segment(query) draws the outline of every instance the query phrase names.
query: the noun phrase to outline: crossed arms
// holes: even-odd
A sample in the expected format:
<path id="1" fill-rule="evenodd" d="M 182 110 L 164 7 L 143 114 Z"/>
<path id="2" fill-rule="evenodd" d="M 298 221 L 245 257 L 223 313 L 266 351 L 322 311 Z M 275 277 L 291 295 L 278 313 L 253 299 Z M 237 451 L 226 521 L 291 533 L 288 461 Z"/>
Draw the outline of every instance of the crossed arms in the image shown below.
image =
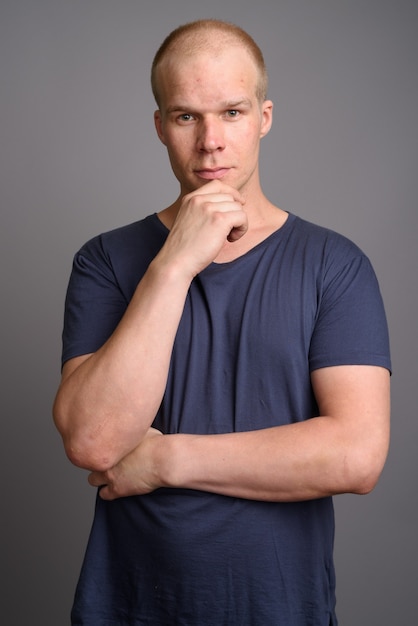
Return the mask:
<path id="1" fill-rule="evenodd" d="M 389 372 L 384 368 L 373 366 L 342 366 L 319 369 L 312 373 L 312 385 L 321 416 L 298 423 L 249 432 L 214 435 L 163 435 L 151 427 L 164 393 L 174 340 L 191 280 L 229 245 L 247 231 L 247 216 L 239 193 L 221 184 L 211 185 L 185 197 L 166 242 L 139 284 L 123 318 L 110 339 L 96 353 L 72 359 L 65 364 L 54 407 L 54 419 L 63 439 L 67 454 L 74 464 L 90 470 L 89 483 L 101 487 L 100 496 L 106 499 L 149 492 L 163 486 L 191 488 L 251 499 L 277 501 L 302 500 L 347 492 L 368 493 L 375 485 L 385 462 L 389 441 Z"/>

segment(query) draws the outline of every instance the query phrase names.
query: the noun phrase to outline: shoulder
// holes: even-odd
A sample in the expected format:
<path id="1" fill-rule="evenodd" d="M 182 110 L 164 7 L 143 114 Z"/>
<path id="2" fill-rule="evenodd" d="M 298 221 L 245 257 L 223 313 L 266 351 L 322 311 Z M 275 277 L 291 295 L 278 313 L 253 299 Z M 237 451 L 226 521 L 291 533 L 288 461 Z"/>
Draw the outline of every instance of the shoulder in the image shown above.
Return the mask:
<path id="1" fill-rule="evenodd" d="M 141 267 L 148 264 L 161 248 L 167 236 L 167 230 L 154 213 L 140 220 L 102 233 L 88 240 L 75 254 L 75 263 L 87 262 L 115 272 L 129 268 Z"/>
<path id="2" fill-rule="evenodd" d="M 287 245 L 305 269 L 311 268 L 314 272 L 322 275 L 333 274 L 354 263 L 370 265 L 369 259 L 356 243 L 347 237 L 333 230 L 306 220 L 290 213 L 287 225 L 288 234 L 287 239 Z"/>
<path id="3" fill-rule="evenodd" d="M 335 250 L 340 251 L 346 251 L 352 254 L 364 254 L 357 244 L 347 237 L 340 233 L 329 228 L 317 224 L 292 214 L 291 215 L 291 224 L 295 234 L 301 242 L 306 242 L 314 246 L 321 247 L 331 251 Z"/>
<path id="4" fill-rule="evenodd" d="M 80 248 L 79 253 L 87 255 L 108 254 L 108 255 L 121 254 L 125 253 L 130 250 L 143 246 L 161 245 L 161 242 L 166 238 L 165 228 L 158 219 L 156 214 L 152 214 L 142 219 L 134 222 L 99 234 L 91 238 Z"/>

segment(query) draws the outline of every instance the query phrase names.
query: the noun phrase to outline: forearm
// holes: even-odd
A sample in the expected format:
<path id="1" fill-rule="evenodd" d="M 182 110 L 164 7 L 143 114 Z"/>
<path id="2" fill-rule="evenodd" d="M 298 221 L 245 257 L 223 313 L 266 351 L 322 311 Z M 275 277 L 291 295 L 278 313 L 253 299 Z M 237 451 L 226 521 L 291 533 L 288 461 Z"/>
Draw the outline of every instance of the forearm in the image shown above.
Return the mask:
<path id="1" fill-rule="evenodd" d="M 247 230 L 247 217 L 242 208 L 244 200 L 238 191 L 218 181 L 212 181 L 194 192 L 181 198 L 164 212 L 170 216 L 171 229 L 165 243 L 140 282 L 123 318 L 108 341 L 95 354 L 73 359 L 64 367 L 63 378 L 54 407 L 54 419 L 62 435 L 68 456 L 77 465 L 95 470 L 104 470 L 114 466 L 138 445 L 154 418 L 164 393 L 174 341 L 190 283 L 197 274 L 216 258 L 234 231 L 234 240 L 242 236 Z"/>
<path id="2" fill-rule="evenodd" d="M 108 485 L 101 495 L 108 499 L 150 492 L 161 487 L 193 489 L 249 499 L 272 501 L 296 501 L 318 498 L 341 493 L 366 493 L 374 487 L 380 475 L 388 452 L 390 425 L 389 373 L 384 368 L 363 366 L 340 366 L 316 371 L 311 378 L 323 415 L 300 422 L 256 431 L 208 435 L 175 434 L 155 436 L 153 429 L 138 447 L 109 472 L 95 472 L 90 479 L 93 486 Z"/>
<path id="3" fill-rule="evenodd" d="M 190 282 L 176 268 L 156 259 L 151 265 L 139 284 L 123 318 L 111 337 L 98 351 L 87 358 L 62 381 L 54 404 L 54 418 L 63 438 L 68 456 L 77 465 L 91 469 L 111 467 L 138 445 L 154 418 L 164 393 L 173 344 Z"/>
<path id="4" fill-rule="evenodd" d="M 300 423 L 251 432 L 201 436 L 189 435 L 172 435 L 161 438 L 157 443 L 162 446 L 158 454 L 161 462 L 162 481 L 166 486 L 189 488 L 249 499 L 273 501 L 296 501 L 323 497 L 340 493 L 366 493 L 373 488 L 382 469 L 387 450 L 386 436 L 369 443 L 358 434 L 350 432 L 339 424 L 333 417 L 319 417 Z"/>

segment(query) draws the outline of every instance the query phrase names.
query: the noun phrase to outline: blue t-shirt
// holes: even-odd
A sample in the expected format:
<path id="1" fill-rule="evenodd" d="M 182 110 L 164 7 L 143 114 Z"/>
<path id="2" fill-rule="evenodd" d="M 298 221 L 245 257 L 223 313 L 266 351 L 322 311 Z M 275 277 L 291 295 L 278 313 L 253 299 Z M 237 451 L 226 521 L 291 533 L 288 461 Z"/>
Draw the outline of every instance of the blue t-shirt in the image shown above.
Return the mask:
<path id="1" fill-rule="evenodd" d="M 212 263 L 191 282 L 174 345 L 165 395 L 153 425 L 165 433 L 220 433 L 260 429 L 309 419 L 319 414 L 310 381 L 310 372 L 317 368 L 345 364 L 372 364 L 390 369 L 387 323 L 376 277 L 367 257 L 349 239 L 290 214 L 283 226 L 244 255 L 227 264 Z M 97 626 L 327 626 L 336 623 L 333 554 L 334 517 L 331 497 L 291 504 L 255 501 L 184 489 L 160 489 L 150 494 L 106 502 L 98 498 L 91 533 L 72 609 L 72 625 Z M 164 243 L 168 232 L 155 214 L 142 220 L 92 239 L 76 254 L 66 301 L 63 360 L 96 351 L 114 331 L 148 265 Z"/>

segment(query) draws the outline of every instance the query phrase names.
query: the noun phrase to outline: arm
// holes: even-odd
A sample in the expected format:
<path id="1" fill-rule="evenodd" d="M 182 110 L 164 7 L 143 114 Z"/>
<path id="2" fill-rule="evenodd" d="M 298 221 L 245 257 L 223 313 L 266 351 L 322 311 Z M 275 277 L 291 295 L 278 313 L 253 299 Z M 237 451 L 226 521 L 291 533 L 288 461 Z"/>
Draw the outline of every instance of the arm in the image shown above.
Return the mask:
<path id="1" fill-rule="evenodd" d="M 228 239 L 240 237 L 246 231 L 246 215 L 242 209 L 243 199 L 238 192 L 215 180 L 184 198 L 173 226 L 164 246 L 151 264 L 137 288 L 124 316 L 111 337 L 96 353 L 71 359 L 64 365 L 62 379 L 54 405 L 54 420 L 63 438 L 66 451 L 71 461 L 78 466 L 94 470 L 104 470 L 114 466 L 140 443 L 155 417 L 164 392 L 173 344 L 189 287 L 193 277 L 215 258 Z"/>
<path id="2" fill-rule="evenodd" d="M 75 358 L 64 364 L 61 383 L 54 403 L 54 420 L 63 438 L 67 455 L 75 465 L 89 469 L 104 469 L 115 464 L 138 444 L 151 424 L 158 409 L 165 386 L 172 346 L 189 284 L 177 274 L 174 268 L 165 267 L 156 259 L 140 282 L 124 316 L 112 336 L 96 353 Z"/>
<path id="3" fill-rule="evenodd" d="M 274 501 L 293 501 L 310 499 L 348 492 L 363 494 L 369 492 L 375 485 L 385 462 L 389 441 L 389 371 L 373 366 L 338 366 L 318 370 L 312 373 L 312 382 L 320 410 L 320 416 L 298 423 L 250 432 L 200 436 L 184 435 L 151 436 L 118 467 L 106 474 L 94 473 L 89 478 L 91 485 L 110 485 L 101 491 L 102 497 L 110 499 L 124 495 L 148 492 L 161 486 L 189 488 L 251 499 Z"/>

